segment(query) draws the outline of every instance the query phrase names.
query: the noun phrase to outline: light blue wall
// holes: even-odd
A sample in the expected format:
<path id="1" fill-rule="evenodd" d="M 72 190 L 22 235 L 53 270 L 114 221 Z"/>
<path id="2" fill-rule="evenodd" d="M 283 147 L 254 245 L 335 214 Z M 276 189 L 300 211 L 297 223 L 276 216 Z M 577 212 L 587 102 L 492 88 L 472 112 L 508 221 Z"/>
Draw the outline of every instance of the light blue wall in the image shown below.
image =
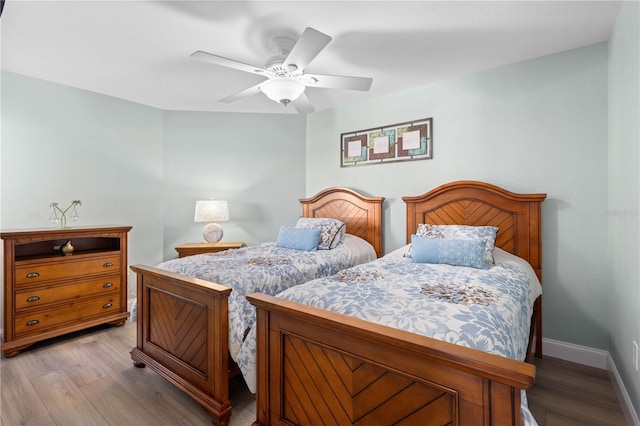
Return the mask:
<path id="1" fill-rule="evenodd" d="M 164 259 L 175 257 L 174 246 L 187 242 L 203 241 L 201 223 L 193 223 L 195 200 L 212 198 L 228 200 L 231 221 L 222 223 L 225 241 L 242 241 L 249 245 L 267 241 L 275 241 L 280 225 L 293 226 L 302 211 L 297 199 L 305 196 L 305 117 L 297 115 L 176 112 L 164 112 L 165 138 L 165 175 L 164 202 L 165 222 Z"/>
<path id="2" fill-rule="evenodd" d="M 462 179 L 486 181 L 516 192 L 544 192 L 548 197 L 543 206 L 543 332 L 545 337 L 595 348 L 608 349 L 610 318 L 608 303 L 606 248 L 607 240 L 607 77 L 607 45 L 599 44 L 402 92 L 354 105 L 316 113 L 307 118 L 307 194 L 330 185 L 351 186 L 369 194 L 386 197 L 384 214 L 385 252 L 405 244 L 405 206 L 401 199 L 402 195 L 418 195 L 446 182 Z M 341 133 L 423 118 L 433 117 L 434 143 L 434 158 L 430 160 L 346 168 L 340 168 L 339 146 Z"/>
<path id="3" fill-rule="evenodd" d="M 1 228 L 6 229 L 51 227 L 49 203 L 56 202 L 65 207 L 74 199 L 83 201 L 79 210 L 79 221 L 67 224 L 81 226 L 114 224 L 133 226 L 130 236 L 130 263 L 156 263 L 161 256 L 163 217 L 161 199 L 163 178 L 162 147 L 162 111 L 129 102 L 2 71 L 1 90 L 2 99 L 1 124 Z"/>
<path id="4" fill-rule="evenodd" d="M 609 261 L 611 277 L 608 281 L 609 299 L 608 305 L 611 313 L 611 337 L 609 350 L 637 413 L 640 417 L 640 372 L 636 371 L 632 361 L 632 342 L 640 343 L 640 248 L 640 202 L 640 2 L 624 2 L 609 43 L 609 142 L 608 146 L 609 204 L 608 218 L 609 240 Z"/>

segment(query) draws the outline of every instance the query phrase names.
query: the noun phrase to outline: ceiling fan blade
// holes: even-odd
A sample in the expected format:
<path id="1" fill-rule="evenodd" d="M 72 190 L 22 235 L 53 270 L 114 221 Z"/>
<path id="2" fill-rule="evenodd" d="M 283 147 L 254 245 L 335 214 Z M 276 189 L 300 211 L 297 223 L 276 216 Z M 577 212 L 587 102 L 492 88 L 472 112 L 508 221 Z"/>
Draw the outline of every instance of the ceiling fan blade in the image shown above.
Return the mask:
<path id="1" fill-rule="evenodd" d="M 247 64 L 234 60 L 209 53 L 202 51 L 196 51 L 190 57 L 203 61 L 213 63 L 218 65 L 235 69 L 242 71 L 248 72 L 254 74 L 268 76 L 269 72 L 263 68 Z"/>
<path id="2" fill-rule="evenodd" d="M 304 92 L 295 100 L 291 101 L 298 113 L 303 114 L 308 113 L 316 111 L 313 106 Z"/>
<path id="3" fill-rule="evenodd" d="M 373 79 L 366 77 L 340 76 L 316 74 L 304 74 L 304 80 L 311 78 L 317 81 L 306 85 L 309 87 L 329 88 L 338 89 L 366 91 L 370 89 Z"/>
<path id="4" fill-rule="evenodd" d="M 244 90 L 228 96 L 219 100 L 218 102 L 227 103 L 231 103 L 243 98 L 251 96 L 257 94 L 261 92 L 260 88 L 259 88 L 262 82 L 256 85 Z"/>
<path id="5" fill-rule="evenodd" d="M 285 60 L 283 65 L 287 69 L 290 65 L 294 65 L 301 71 L 325 48 L 332 39 L 331 37 L 312 28 L 307 27 L 298 40 Z"/>

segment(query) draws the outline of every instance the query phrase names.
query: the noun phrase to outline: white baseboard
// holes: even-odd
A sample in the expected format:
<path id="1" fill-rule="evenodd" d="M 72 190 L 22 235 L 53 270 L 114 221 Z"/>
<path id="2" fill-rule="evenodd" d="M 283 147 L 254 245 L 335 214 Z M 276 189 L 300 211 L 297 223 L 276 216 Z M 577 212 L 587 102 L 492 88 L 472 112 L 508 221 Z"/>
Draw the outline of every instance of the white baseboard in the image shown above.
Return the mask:
<path id="1" fill-rule="evenodd" d="M 609 371 L 608 372 L 626 418 L 635 426 L 640 426 L 640 421 L 638 415 L 635 411 L 629 395 L 624 385 L 613 360 L 608 351 L 601 350 L 554 340 L 543 338 L 543 355 Z"/>
<path id="2" fill-rule="evenodd" d="M 610 354 L 608 354 L 608 371 L 619 399 L 621 402 L 621 406 L 626 418 L 635 426 L 640 426 L 640 419 L 634 409 L 631 399 L 622 382 L 622 380 Z"/>
<path id="3" fill-rule="evenodd" d="M 609 353 L 605 351 L 545 338 L 544 337 L 542 346 L 544 355 L 581 364 L 600 369 L 607 370 L 608 364 Z"/>

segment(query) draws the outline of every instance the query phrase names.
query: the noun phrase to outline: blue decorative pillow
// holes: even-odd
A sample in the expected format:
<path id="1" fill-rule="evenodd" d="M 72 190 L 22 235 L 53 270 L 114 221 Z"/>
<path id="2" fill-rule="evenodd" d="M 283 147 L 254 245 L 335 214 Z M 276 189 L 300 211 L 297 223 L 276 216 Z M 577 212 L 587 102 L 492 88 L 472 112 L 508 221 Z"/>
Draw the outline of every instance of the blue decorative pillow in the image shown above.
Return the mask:
<path id="1" fill-rule="evenodd" d="M 331 218 L 299 218 L 296 224 L 296 228 L 311 229 L 317 229 L 321 230 L 321 235 L 320 242 L 318 246 L 318 250 L 327 250 L 335 248 L 343 241 L 346 229 L 345 223 L 339 220 Z"/>
<path id="2" fill-rule="evenodd" d="M 485 240 L 485 244 L 484 256 L 487 267 L 491 267 L 494 263 L 492 252 L 494 248 L 496 236 L 498 228 L 493 226 L 480 226 L 458 225 L 441 225 L 419 224 L 417 228 L 416 235 L 425 237 L 434 238 L 469 240 L 476 240 L 480 239 Z"/>
<path id="3" fill-rule="evenodd" d="M 432 238 L 412 235 L 412 246 L 411 263 L 418 263 L 449 264 L 451 265 L 472 267 L 480 269 L 486 269 L 489 267 L 486 263 L 484 257 L 484 253 L 486 242 L 484 239 L 469 240 L 459 239 L 450 239 Z"/>
<path id="4" fill-rule="evenodd" d="M 281 247 L 307 251 L 316 251 L 320 240 L 321 230 L 319 229 L 307 229 L 281 226 L 276 244 L 276 246 Z"/>

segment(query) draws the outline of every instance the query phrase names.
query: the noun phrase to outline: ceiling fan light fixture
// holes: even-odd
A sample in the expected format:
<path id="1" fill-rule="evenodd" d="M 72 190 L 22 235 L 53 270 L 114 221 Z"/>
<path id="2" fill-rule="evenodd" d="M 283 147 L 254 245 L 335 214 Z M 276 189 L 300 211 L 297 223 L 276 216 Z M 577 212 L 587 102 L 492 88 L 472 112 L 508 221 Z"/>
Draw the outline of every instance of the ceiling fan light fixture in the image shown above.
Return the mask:
<path id="1" fill-rule="evenodd" d="M 288 78 L 274 78 L 266 81 L 260 85 L 260 90 L 270 99 L 286 106 L 289 103 L 297 99 L 305 90 L 305 84 L 296 79 Z"/>

